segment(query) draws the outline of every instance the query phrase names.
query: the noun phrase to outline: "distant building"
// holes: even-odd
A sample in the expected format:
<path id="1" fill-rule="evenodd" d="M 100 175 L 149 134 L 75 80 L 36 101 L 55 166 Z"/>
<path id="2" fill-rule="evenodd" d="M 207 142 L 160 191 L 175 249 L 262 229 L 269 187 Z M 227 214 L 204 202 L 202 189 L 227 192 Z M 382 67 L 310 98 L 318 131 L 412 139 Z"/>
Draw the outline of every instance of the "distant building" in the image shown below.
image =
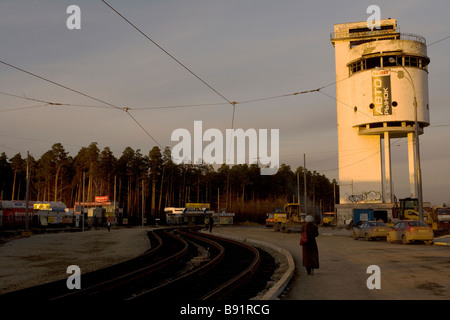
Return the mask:
<path id="1" fill-rule="evenodd" d="M 391 153 L 390 143 L 391 139 L 407 137 L 408 145 L 410 196 L 417 197 L 415 174 L 414 140 L 415 124 L 414 95 L 417 100 L 417 116 L 419 127 L 419 134 L 423 134 L 424 128 L 429 125 L 428 72 L 429 59 L 425 39 L 418 35 L 400 33 L 395 19 L 380 20 L 380 28 L 371 30 L 367 26 L 367 22 L 346 23 L 334 25 L 334 32 L 330 37 L 335 50 L 336 86 L 340 199 L 340 204 L 336 206 L 338 215 L 338 224 L 347 219 L 352 219 L 355 209 L 372 209 L 375 213 L 375 217 L 386 219 L 391 216 L 394 197 L 392 178 Z"/>

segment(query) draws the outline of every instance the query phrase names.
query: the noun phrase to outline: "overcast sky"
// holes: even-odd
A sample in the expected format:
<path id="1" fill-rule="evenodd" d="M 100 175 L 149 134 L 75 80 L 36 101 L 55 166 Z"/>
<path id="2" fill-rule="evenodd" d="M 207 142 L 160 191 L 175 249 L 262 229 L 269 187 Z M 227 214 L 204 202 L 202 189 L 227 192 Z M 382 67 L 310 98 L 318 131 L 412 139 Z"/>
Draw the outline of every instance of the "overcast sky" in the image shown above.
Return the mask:
<path id="1" fill-rule="evenodd" d="M 108 0 L 109 4 L 131 21 L 152 39 L 217 91 L 213 91 L 123 20 L 100 0 L 41 1 L 21 0 L 3 0 L 0 4 L 0 60 L 105 102 L 106 104 L 73 92 L 0 63 L 0 151 L 11 157 L 20 152 L 25 157 L 27 150 L 37 159 L 56 142 L 60 142 L 72 156 L 92 142 L 97 142 L 100 150 L 108 145 L 118 158 L 128 145 L 146 155 L 156 143 L 149 134 L 162 146 L 172 147 L 177 143 L 170 140 L 173 129 L 184 128 L 193 133 L 194 120 L 203 120 L 203 129 L 214 128 L 224 131 L 231 127 L 232 107 L 226 100 L 240 102 L 319 88 L 335 82 L 334 49 L 329 39 L 334 24 L 368 20 L 367 6 L 375 4 L 381 7 L 381 19 L 396 18 L 401 32 L 423 35 L 430 46 L 429 84 L 431 125 L 420 138 L 424 201 L 440 204 L 450 201 L 450 66 L 448 58 L 450 39 L 431 44 L 450 36 L 450 2 L 446 0 L 359 1 L 303 0 L 166 0 L 130 1 Z M 236 105 L 234 128 L 280 129 L 280 163 L 290 164 L 293 169 L 302 164 L 306 153 L 307 168 L 338 179 L 335 85 L 330 85 L 319 92 L 283 97 Z M 406 139 L 392 141 L 392 153 L 394 192 L 398 199 L 409 195 Z M 65 24 L 69 16 L 66 12 L 68 5 L 78 5 L 81 10 L 81 30 L 69 30 Z M 9 95 L 70 105 L 57 106 Z M 120 108 L 132 108 L 128 111 L 144 129 Z M 185 106 L 177 108 L 147 108 Z"/>

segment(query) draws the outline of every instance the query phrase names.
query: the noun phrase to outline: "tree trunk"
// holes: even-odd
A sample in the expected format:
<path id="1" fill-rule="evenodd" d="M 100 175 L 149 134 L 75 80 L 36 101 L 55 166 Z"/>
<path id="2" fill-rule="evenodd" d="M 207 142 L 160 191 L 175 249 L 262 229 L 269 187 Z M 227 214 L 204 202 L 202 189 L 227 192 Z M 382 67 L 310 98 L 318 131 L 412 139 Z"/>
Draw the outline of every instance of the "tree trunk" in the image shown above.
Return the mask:
<path id="1" fill-rule="evenodd" d="M 156 188 L 156 180 L 154 176 L 152 179 L 152 200 L 151 211 L 151 215 L 154 219 L 155 215 L 155 213 L 156 203 L 155 205 L 156 197 L 156 192 L 155 194 Z"/>
<path id="2" fill-rule="evenodd" d="M 127 201 L 127 213 L 130 217 L 131 201 L 131 180 L 132 179 L 128 178 L 128 184 Z"/>
<path id="3" fill-rule="evenodd" d="M 162 193 L 163 195 L 163 185 L 165 170 L 164 166 L 163 168 L 161 180 L 161 183 L 159 199 L 158 209 L 158 213 L 161 213 Z"/>
<path id="4" fill-rule="evenodd" d="M 14 171 L 13 187 L 12 190 L 12 196 L 11 200 L 14 201 L 15 191 L 16 174 L 16 171 Z"/>
<path id="5" fill-rule="evenodd" d="M 61 167 L 59 166 L 56 171 L 55 176 L 55 181 L 54 192 L 55 192 L 54 196 L 54 200 L 55 202 L 57 201 L 58 191 L 58 182 L 59 174 Z"/>

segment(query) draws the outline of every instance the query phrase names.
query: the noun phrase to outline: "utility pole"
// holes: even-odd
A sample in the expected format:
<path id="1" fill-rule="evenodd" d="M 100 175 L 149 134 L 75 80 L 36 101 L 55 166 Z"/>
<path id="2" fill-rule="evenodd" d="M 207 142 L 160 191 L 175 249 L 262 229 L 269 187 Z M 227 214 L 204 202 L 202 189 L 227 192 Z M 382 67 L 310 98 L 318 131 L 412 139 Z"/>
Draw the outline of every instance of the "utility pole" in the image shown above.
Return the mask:
<path id="1" fill-rule="evenodd" d="M 116 204 L 116 181 L 117 175 L 115 175 L 114 178 L 114 207 Z"/>
<path id="2" fill-rule="evenodd" d="M 337 224 L 337 219 L 336 202 L 336 183 L 333 179 L 333 204 L 334 220 L 334 224 Z"/>
<path id="3" fill-rule="evenodd" d="M 29 151 L 27 151 L 26 171 L 26 208 L 25 227 L 25 232 L 28 233 L 29 229 L 29 186 L 30 182 L 29 163 Z"/>
<path id="4" fill-rule="evenodd" d="M 117 197 L 116 191 L 117 187 L 116 185 L 117 175 L 115 175 L 114 178 L 114 224 L 116 224 L 118 220 L 118 206 L 116 204 L 116 195 Z"/>
<path id="5" fill-rule="evenodd" d="M 299 216 L 300 214 L 301 209 L 300 206 L 300 193 L 299 178 L 299 170 L 297 170 L 297 190 L 298 188 L 297 194 L 298 200 L 299 212 Z"/>
<path id="6" fill-rule="evenodd" d="M 336 206 L 335 208 L 336 202 L 336 183 L 337 182 L 333 181 L 333 210 L 336 214 Z"/>
<path id="7" fill-rule="evenodd" d="M 142 211 L 141 216 L 141 223 L 143 227 L 144 225 L 144 217 L 145 205 L 144 201 L 145 203 L 144 192 L 144 179 L 142 179 L 142 195 L 141 193 L 142 199 L 142 206 L 141 213 Z M 156 216 L 155 217 L 156 219 Z"/>
<path id="8" fill-rule="evenodd" d="M 83 196 L 82 211 L 82 230 L 84 233 L 85 216 L 84 210 L 85 202 L 85 186 L 84 188 L 85 180 L 85 171 L 83 171 L 83 175 L 82 188 L 83 188 L 82 192 Z"/>
<path id="9" fill-rule="evenodd" d="M 304 153 L 304 195 L 305 211 L 306 216 L 307 214 L 307 197 L 306 180 L 306 156 Z"/>

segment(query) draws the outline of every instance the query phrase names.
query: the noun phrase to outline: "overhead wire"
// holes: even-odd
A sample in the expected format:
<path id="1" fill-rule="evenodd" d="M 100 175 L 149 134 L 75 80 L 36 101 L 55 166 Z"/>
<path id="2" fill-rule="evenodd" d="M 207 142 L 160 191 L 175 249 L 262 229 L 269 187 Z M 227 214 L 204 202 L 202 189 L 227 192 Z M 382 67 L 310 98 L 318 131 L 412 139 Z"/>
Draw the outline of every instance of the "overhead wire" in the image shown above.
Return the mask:
<path id="1" fill-rule="evenodd" d="M 168 109 L 181 108 L 206 107 L 211 106 L 221 106 L 229 104 L 225 102 L 223 103 L 208 103 L 196 104 L 174 105 L 160 106 L 138 107 L 127 107 L 122 109 L 137 111 L 148 110 Z M 37 101 L 45 103 L 45 105 L 62 106 L 77 106 L 81 107 L 104 108 L 111 108 L 111 106 L 90 105 L 76 104 L 66 103 L 54 102 L 21 96 L 4 92 L 0 92 L 2 94 L 33 101 Z M 274 96 L 267 97 L 249 100 L 245 100 L 238 102 L 233 102 L 234 105 L 249 104 L 250 103 L 286 97 L 309 93 L 318 92 L 324 87 L 315 89 Z M 15 109 L 11 109 L 12 112 Z"/>
<path id="2" fill-rule="evenodd" d="M 92 108 L 111 108 L 107 106 L 99 106 L 83 105 L 75 104 L 61 103 L 53 102 L 42 101 L 43 102 L 44 102 L 44 104 L 28 106 L 19 107 L 15 107 L 8 109 L 0 110 L 0 113 L 5 112 L 12 112 L 16 111 L 32 109 L 36 108 L 49 107 L 55 106 L 59 107 L 66 106 L 87 107 Z M 30 98 L 20 96 L 11 94 L 3 93 L 5 92 L 0 92 L 0 94 L 4 94 L 33 101 L 40 101 L 42 100 Z"/>
<path id="3" fill-rule="evenodd" d="M 6 134 L 0 133 L 0 136 L 3 137 L 15 139 L 32 141 L 34 142 L 45 143 L 45 144 L 54 143 L 52 142 L 47 140 L 43 140 L 34 138 L 27 137 L 13 136 Z M 73 144 L 65 144 L 71 146 L 75 146 L 81 148 L 82 146 L 77 145 Z"/>
<path id="4" fill-rule="evenodd" d="M 14 94 L 4 92 L 0 92 L 0 94 L 1 94 L 14 97 L 28 100 L 33 101 L 46 103 L 46 105 L 51 103 L 50 102 L 38 99 L 30 98 L 29 98 L 25 96 L 21 96 Z"/>
<path id="5" fill-rule="evenodd" d="M 450 36 L 446 36 L 448 37 L 445 37 L 439 40 L 433 42 L 427 45 L 427 47 L 428 47 L 435 44 L 450 38 Z"/>
<path id="6" fill-rule="evenodd" d="M 156 46 L 177 63 L 191 74 L 219 96 L 229 104 L 232 105 L 233 109 L 232 115 L 231 128 L 234 129 L 235 113 L 236 105 L 237 103 L 228 99 L 211 85 L 194 72 L 178 59 L 170 53 L 145 33 L 117 10 L 104 0 L 101 1 L 106 5 L 118 15 L 131 26 L 136 30 L 148 40 Z"/>
<path id="7" fill-rule="evenodd" d="M 246 104 L 263 101 L 295 96 L 303 94 L 318 92 L 324 93 L 321 90 L 330 86 L 349 79 L 351 77 L 347 77 L 337 81 L 332 82 L 328 84 L 315 89 L 306 90 L 285 94 L 273 96 L 269 96 L 260 98 L 250 99 L 251 100 L 235 101 L 231 102 L 232 105 L 239 105 Z M 133 110 L 147 110 L 155 109 L 178 108 L 200 107 L 205 106 L 215 106 L 224 105 L 228 103 L 205 103 L 203 104 L 189 104 L 185 105 L 163 106 L 148 107 L 134 108 L 130 108 Z"/>
<path id="8" fill-rule="evenodd" d="M 214 88 L 208 83 L 195 73 L 189 68 L 160 45 L 140 29 L 133 23 L 124 16 L 104 0 L 101 1 L 104 3 L 112 10 L 124 20 L 131 26 L 156 46 L 171 58 L 195 77 L 205 85 L 230 104 L 234 103 L 228 99 Z"/>
<path id="9" fill-rule="evenodd" d="M 43 105 L 26 106 L 22 107 L 18 107 L 11 109 L 0 110 L 0 112 L 8 112 L 22 110 L 27 109 L 31 109 L 45 107 L 49 106 L 49 104 L 41 104 Z"/>
<path id="10" fill-rule="evenodd" d="M 42 106 L 75 106 L 80 107 L 101 108 L 112 108 L 109 106 L 91 105 L 75 104 L 63 103 L 59 102 L 55 102 L 44 100 L 33 98 L 28 97 L 26 96 L 22 96 L 14 94 L 4 92 L 0 92 L 0 94 L 10 96 L 27 100 L 45 103 L 46 104 Z M 5 110 L 2 111 L 11 111 L 18 110 L 21 108 L 16 108 L 15 109 Z"/>
<path id="11" fill-rule="evenodd" d="M 450 125 L 450 124 L 442 124 L 440 125 L 432 125 L 428 126 L 433 128 L 436 127 L 449 127 Z"/>
<path id="12" fill-rule="evenodd" d="M 354 109 L 354 107 L 342 101 L 341 101 L 335 97 L 324 92 L 320 90 L 316 91 L 340 103 L 349 108 Z M 356 109 L 356 112 L 358 112 L 372 119 L 373 120 L 377 119 L 373 116 L 358 109 Z M 346 79 L 348 79 L 347 77 Z"/>
<path id="13" fill-rule="evenodd" d="M 112 108 L 111 106 L 93 105 L 76 104 L 68 103 L 55 102 L 22 96 L 15 94 L 8 93 L 4 92 L 0 92 L 0 94 L 28 100 L 33 101 L 41 102 L 45 103 L 45 106 L 49 105 L 54 106 L 73 106 L 80 107 L 101 108 Z M 217 106 L 229 104 L 224 102 L 225 103 L 210 103 L 196 104 L 176 105 L 164 106 L 142 107 L 127 107 L 126 109 L 135 111 L 146 110 L 164 109 L 179 108 L 201 107 L 208 106 Z M 2 110 L 5 111 L 10 111 L 19 110 L 19 108 L 8 110 Z"/>
<path id="14" fill-rule="evenodd" d="M 61 84 L 43 77 L 31 72 L 16 66 L 0 60 L 0 64 L 1 63 L 12 68 L 30 75 L 45 81 L 73 92 L 89 98 L 102 103 L 110 106 L 116 109 L 123 111 L 123 108 L 119 107 L 107 102 L 89 95 Z"/>
<path id="15" fill-rule="evenodd" d="M 336 168 L 324 170 L 321 170 L 321 172 L 331 172 L 335 171 L 352 166 L 359 163 L 364 161 L 376 155 L 377 155 L 381 154 L 382 150 L 380 149 L 381 150 L 377 150 L 375 153 L 371 154 L 368 156 L 355 162 L 348 164 L 344 166 L 339 166 Z M 402 139 L 403 138 L 400 138 L 391 143 L 391 145 L 398 147 L 402 146 L 400 145 L 395 145 L 398 141 Z M 328 160 L 332 160 L 338 158 L 336 157 L 327 159 Z M 352 154 L 346 154 L 348 155 L 343 155 L 346 156 L 352 156 Z M 321 162 L 319 161 L 314 161 L 317 162 Z"/>
<path id="16" fill-rule="evenodd" d="M 317 92 L 322 88 L 318 88 L 316 89 L 308 90 L 304 91 L 296 92 L 288 94 L 279 95 L 275 96 L 261 98 L 257 99 L 247 100 L 239 102 L 234 102 L 237 104 L 243 104 L 257 102 L 267 100 L 275 99 L 292 96 L 297 96 L 295 95 L 310 93 Z"/>
<path id="17" fill-rule="evenodd" d="M 89 98 L 107 105 L 121 111 L 125 112 L 134 122 L 138 124 L 141 129 L 157 144 L 162 148 L 163 148 L 161 144 L 138 122 L 129 112 L 129 108 L 125 107 L 119 107 L 115 105 L 82 92 L 56 82 L 26 70 L 11 64 L 5 62 L 0 59 L 0 63 L 1 63 L 12 68 L 30 75 L 37 78 L 45 81 L 60 87 L 78 94 Z"/>
<path id="18" fill-rule="evenodd" d="M 217 106 L 226 105 L 229 103 L 206 103 L 202 104 L 192 104 L 180 105 L 162 106 L 146 107 L 134 108 L 136 107 L 129 108 L 135 111 L 144 110 L 149 110 L 164 109 L 183 108 L 201 107 L 210 106 Z"/>
<path id="19" fill-rule="evenodd" d="M 205 85 L 219 96 L 229 104 L 231 104 L 233 109 L 232 112 L 231 129 L 234 129 L 236 106 L 237 102 L 232 101 L 227 98 L 199 76 L 195 73 L 189 68 L 152 39 L 134 24 L 115 9 L 104 0 L 101 1 L 104 3 L 124 20 L 136 30 L 166 54 L 191 74 Z M 229 172 L 228 170 L 227 179 L 227 191 L 229 184 Z M 231 139 L 230 144 L 229 148 L 231 148 Z"/>

